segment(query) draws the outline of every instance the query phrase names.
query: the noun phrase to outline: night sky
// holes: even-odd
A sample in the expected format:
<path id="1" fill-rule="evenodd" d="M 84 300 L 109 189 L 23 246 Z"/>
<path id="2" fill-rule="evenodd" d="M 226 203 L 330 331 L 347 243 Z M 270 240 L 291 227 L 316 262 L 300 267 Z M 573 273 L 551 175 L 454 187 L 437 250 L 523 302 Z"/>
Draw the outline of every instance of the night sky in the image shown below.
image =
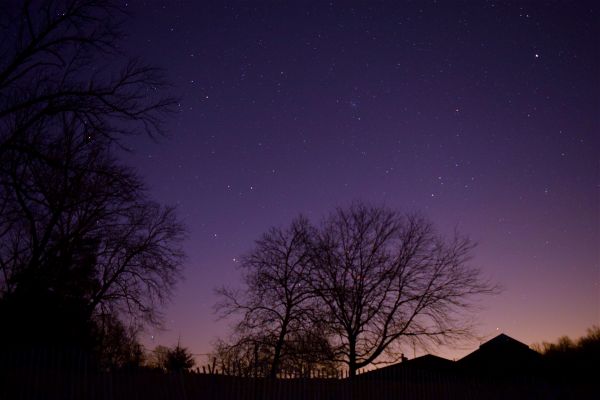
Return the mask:
<path id="1" fill-rule="evenodd" d="M 315 222 L 336 207 L 362 200 L 427 215 L 442 232 L 450 233 L 455 227 L 479 243 L 473 262 L 506 290 L 500 295 L 483 300 L 478 333 L 489 338 L 501 331 L 527 344 L 583 335 L 587 327 L 600 323 L 599 206 L 600 92 L 599 9 L 590 2 L 547 2 L 439 1 L 374 3 L 326 2 L 233 2 L 131 1 L 126 4 L 133 16 L 126 28 L 125 52 L 164 68 L 181 100 L 178 113 L 166 122 L 169 137 L 155 143 L 143 136 L 127 140 L 133 152 L 123 157 L 143 175 L 155 200 L 176 205 L 189 228 L 185 277 L 165 311 L 165 331 L 146 331 L 143 340 L 147 346 L 175 344 L 178 339 L 203 361 L 216 337 L 227 335 L 228 322 L 216 321 L 213 311 L 215 287 L 240 283 L 236 262 L 270 226 L 285 226 L 301 212 Z M 439 355 L 458 358 L 475 347 L 459 350 L 433 349 Z"/>

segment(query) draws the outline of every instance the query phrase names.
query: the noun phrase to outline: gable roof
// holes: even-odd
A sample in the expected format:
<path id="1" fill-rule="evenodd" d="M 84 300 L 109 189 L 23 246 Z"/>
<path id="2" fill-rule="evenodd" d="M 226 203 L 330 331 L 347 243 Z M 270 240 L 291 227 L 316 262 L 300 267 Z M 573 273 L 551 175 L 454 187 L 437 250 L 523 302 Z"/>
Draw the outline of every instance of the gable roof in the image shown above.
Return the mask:
<path id="1" fill-rule="evenodd" d="M 511 348 L 515 349 L 520 348 L 524 350 L 526 349 L 529 350 L 529 347 L 525 344 L 503 333 L 480 345 L 480 348 L 487 349 L 501 349 Z"/>
<path id="2" fill-rule="evenodd" d="M 463 367 L 496 372 L 501 371 L 512 371 L 530 368 L 538 365 L 541 360 L 540 354 L 531 349 L 525 344 L 512 338 L 505 334 L 501 334 L 484 343 L 476 350 L 461 359 L 456 363 Z"/>
<path id="3" fill-rule="evenodd" d="M 416 371 L 445 371 L 451 369 L 455 365 L 453 361 L 444 358 L 429 354 L 407 360 L 363 373 L 357 376 L 364 378 L 389 379 L 396 379 L 409 373 L 409 374 Z"/>

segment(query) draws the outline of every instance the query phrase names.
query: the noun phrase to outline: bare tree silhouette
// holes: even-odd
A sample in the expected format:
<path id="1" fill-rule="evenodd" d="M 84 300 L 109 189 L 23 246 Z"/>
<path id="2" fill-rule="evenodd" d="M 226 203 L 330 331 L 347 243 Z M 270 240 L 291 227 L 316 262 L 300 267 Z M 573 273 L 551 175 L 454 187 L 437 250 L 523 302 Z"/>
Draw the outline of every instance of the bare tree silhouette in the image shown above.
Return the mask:
<path id="1" fill-rule="evenodd" d="M 0 268 L 2 272 L 0 283 L 0 299 L 7 301 L 27 301 L 29 315 L 43 314 L 44 299 L 51 298 L 67 301 L 75 307 L 80 318 L 84 320 L 105 314 L 124 315 L 152 323 L 158 322 L 158 308 L 167 298 L 178 276 L 183 257 L 181 245 L 184 235 L 183 225 L 175 218 L 174 209 L 160 206 L 147 198 L 142 181 L 128 169 L 117 164 L 110 154 L 109 148 L 95 141 L 77 142 L 74 135 L 66 135 L 62 138 L 39 147 L 45 158 L 32 158 L 23 153 L 2 156 L 0 192 L 4 209 L 1 218 L 3 230 L 0 239 Z"/>
<path id="2" fill-rule="evenodd" d="M 162 116 L 173 109 L 177 101 L 165 94 L 166 83 L 160 70 L 123 56 L 118 49 L 124 12 L 115 2 L 102 0 L 58 0 L 54 1 L 25 1 L 20 9 L 6 5 L 0 47 L 0 154 L 10 150 L 22 152 L 41 157 L 30 144 L 42 138 L 61 136 L 61 119 L 66 118 L 70 123 L 79 125 L 77 132 L 82 138 L 91 139 L 101 137 L 115 139 L 122 135 L 142 131 L 152 135 L 162 134 Z"/>
<path id="3" fill-rule="evenodd" d="M 310 335 L 309 313 L 313 310 L 311 305 L 312 293 L 305 279 L 310 267 L 310 241 L 314 235 L 312 227 L 304 217 L 298 217 L 288 229 L 272 228 L 257 241 L 253 250 L 243 258 L 240 265 L 242 270 L 245 288 L 242 292 L 224 288 L 217 291 L 223 300 L 216 306 L 222 317 L 241 313 L 242 318 L 236 326 L 232 347 L 251 348 L 256 345 L 264 354 L 265 348 L 270 348 L 270 376 L 275 377 L 285 359 L 292 356 L 292 334 L 306 338 Z M 225 345 L 221 342 L 221 354 Z M 301 349 L 297 347 L 293 352 L 297 352 Z"/>
<path id="4" fill-rule="evenodd" d="M 160 70 L 126 58 L 117 49 L 124 12 L 114 2 L 99 0 L 27 1 L 18 6 L 6 5 L 3 15 L 0 66 L 0 312 L 6 327 L 1 334 L 8 339 L 25 343 L 65 343 L 93 346 L 108 317 L 136 323 L 158 323 L 160 305 L 168 298 L 179 274 L 183 257 L 181 246 L 185 230 L 172 208 L 160 206 L 149 199 L 142 181 L 130 169 L 119 164 L 112 154 L 122 136 L 143 132 L 151 136 L 161 135 L 163 115 L 172 111 L 175 101 L 164 93 L 166 85 Z"/>
<path id="5" fill-rule="evenodd" d="M 386 351 L 393 355 L 395 346 L 407 340 L 424 344 L 428 342 L 442 343 L 469 335 L 469 327 L 461 315 L 470 308 L 472 296 L 493 293 L 498 289 L 481 279 L 479 270 L 468 264 L 474 244 L 469 239 L 457 236 L 447 241 L 435 233 L 431 224 L 423 218 L 411 215 L 403 215 L 390 209 L 357 203 L 347 209 L 338 209 L 326 219 L 320 231 L 314 258 L 314 266 L 309 280 L 326 313 L 318 314 L 326 316 L 324 323 L 332 333 L 332 344 L 336 351 L 336 360 L 347 364 L 350 376 L 354 376 L 357 370 L 374 362 Z"/>

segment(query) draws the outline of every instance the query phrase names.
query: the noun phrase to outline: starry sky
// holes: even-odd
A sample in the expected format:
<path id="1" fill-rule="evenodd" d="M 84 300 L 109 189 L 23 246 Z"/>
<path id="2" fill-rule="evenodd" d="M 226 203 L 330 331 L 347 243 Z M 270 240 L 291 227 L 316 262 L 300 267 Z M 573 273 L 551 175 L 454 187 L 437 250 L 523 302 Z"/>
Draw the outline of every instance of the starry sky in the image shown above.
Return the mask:
<path id="1" fill-rule="evenodd" d="M 581 336 L 589 326 L 600 323 L 599 206 L 600 93 L 599 8 L 591 2 L 414 1 L 410 2 L 264 2 L 128 1 L 126 6 L 133 16 L 126 25 L 125 51 L 163 68 L 181 99 L 178 112 L 165 124 L 170 137 L 154 142 L 145 137 L 129 138 L 126 144 L 134 151 L 123 158 L 144 177 L 155 200 L 176 205 L 189 228 L 184 278 L 165 311 L 165 329 L 144 332 L 143 342 L 149 347 L 175 344 L 179 338 L 203 362 L 214 340 L 227 334 L 229 322 L 216 320 L 213 310 L 216 286 L 239 286 L 237 261 L 270 226 L 284 226 L 301 212 L 316 222 L 335 207 L 361 200 L 427 215 L 443 233 L 456 228 L 479 243 L 473 262 L 505 289 L 501 295 L 482 300 L 478 333 L 489 338 L 501 331 L 528 344 L 554 340 L 561 335 Z M 459 358 L 477 346 L 458 349 L 436 349 L 435 354 Z"/>

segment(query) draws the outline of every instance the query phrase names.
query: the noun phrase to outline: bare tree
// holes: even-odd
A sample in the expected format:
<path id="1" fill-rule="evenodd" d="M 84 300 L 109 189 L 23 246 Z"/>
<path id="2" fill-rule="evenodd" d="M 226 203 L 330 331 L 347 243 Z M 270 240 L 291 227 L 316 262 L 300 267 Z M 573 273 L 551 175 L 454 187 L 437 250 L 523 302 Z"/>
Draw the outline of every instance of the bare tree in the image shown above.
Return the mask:
<path id="1" fill-rule="evenodd" d="M 327 313 L 325 323 L 332 334 L 332 344 L 336 351 L 336 360 L 347 364 L 350 376 L 354 376 L 357 370 L 375 362 L 386 351 L 393 353 L 394 347 L 410 341 L 424 344 L 432 341 L 438 344 L 462 337 L 470 332 L 462 316 L 469 308 L 474 295 L 493 293 L 496 288 L 481 279 L 479 270 L 468 264 L 474 244 L 469 239 L 458 236 L 446 241 L 434 232 L 432 225 L 424 219 L 416 216 L 402 215 L 390 209 L 362 204 L 356 204 L 347 209 L 338 209 L 324 222 L 313 258 L 314 266 L 309 281 Z"/>
<path id="2" fill-rule="evenodd" d="M 174 108 L 176 101 L 164 93 L 166 83 L 160 70 L 124 56 L 118 51 L 118 43 L 122 35 L 120 29 L 125 13 L 115 2 L 107 0 L 42 0 L 22 2 L 20 6 L 3 5 L 3 16 L 0 40 L 0 153 L 10 150 L 24 152 L 35 155 L 35 150 L 29 145 L 41 135 L 46 138 L 61 134 L 60 120 L 66 116 L 82 126 L 80 133 L 84 139 L 101 137 L 116 139 L 121 135 L 143 131 L 151 135 L 162 134 L 162 116 Z"/>
<path id="3" fill-rule="evenodd" d="M 70 309 L 64 321 L 87 321 L 108 315 L 125 317 L 152 323 L 159 322 L 158 309 L 168 297 L 178 277 L 183 259 L 181 244 L 184 237 L 184 227 L 177 219 L 172 208 L 160 206 L 147 198 L 142 181 L 128 169 L 119 165 L 110 155 L 110 149 L 94 141 L 78 143 L 71 134 L 40 147 L 45 158 L 29 157 L 24 153 L 0 156 L 3 161 L 0 170 L 0 191 L 5 209 L 0 221 L 4 229 L 0 241 L 0 300 L 19 303 L 17 319 L 22 328 L 31 323 L 41 323 L 46 318 L 57 319 L 43 308 L 59 301 L 52 311 Z M 82 333 L 78 331 L 62 339 L 73 340 Z M 47 320 L 45 325 L 56 325 Z"/>
<path id="4" fill-rule="evenodd" d="M 260 347 L 272 347 L 272 356 L 270 368 L 270 376 L 275 377 L 279 371 L 282 361 L 287 356 L 285 344 L 291 333 L 298 333 L 306 328 L 311 308 L 310 304 L 312 295 L 305 280 L 309 268 L 310 240 L 313 235 L 311 226 L 306 218 L 300 217 L 293 221 L 288 229 L 273 228 L 256 241 L 255 248 L 242 260 L 241 265 L 245 287 L 241 292 L 223 288 L 217 292 L 223 299 L 216 307 L 222 317 L 241 314 L 242 318 L 236 326 L 234 347 L 251 343 L 251 347 L 255 344 Z"/>
<path id="5" fill-rule="evenodd" d="M 165 113 L 172 112 L 175 101 L 164 93 L 166 85 L 160 70 L 129 59 L 119 52 L 120 27 L 125 13 L 115 2 L 104 0 L 39 0 L 1 6 L 0 69 L 0 311 L 7 327 L 2 332 L 16 340 L 73 343 L 97 331 L 107 317 L 155 323 L 159 320 L 159 307 L 169 296 L 179 275 L 183 257 L 181 246 L 185 230 L 171 207 L 160 206 L 149 199 L 142 181 L 129 169 L 119 164 L 112 154 L 122 135 L 143 132 L 152 136 L 163 134 L 162 123 Z"/>
<path id="6" fill-rule="evenodd" d="M 98 329 L 102 330 L 99 336 L 99 341 L 98 346 L 102 348 L 102 352 L 98 354 L 99 358 L 99 366 L 103 369 L 107 370 L 121 368 L 141 368 L 145 363 L 144 347 L 138 342 L 138 331 L 135 326 L 126 326 L 118 319 L 111 315 L 106 315 L 98 322 Z"/>

